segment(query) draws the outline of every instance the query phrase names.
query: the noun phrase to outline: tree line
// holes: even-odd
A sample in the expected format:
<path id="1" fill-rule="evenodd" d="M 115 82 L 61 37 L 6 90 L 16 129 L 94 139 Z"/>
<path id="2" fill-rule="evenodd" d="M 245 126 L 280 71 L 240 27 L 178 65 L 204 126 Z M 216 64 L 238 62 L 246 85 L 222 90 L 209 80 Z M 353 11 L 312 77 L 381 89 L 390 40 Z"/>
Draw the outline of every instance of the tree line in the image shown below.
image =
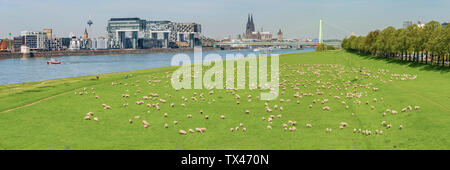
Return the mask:
<path id="1" fill-rule="evenodd" d="M 445 66 L 447 63 L 450 67 L 450 25 L 444 27 L 438 22 L 432 21 L 420 26 L 415 24 L 411 25 L 406 28 L 397 29 L 391 26 L 388 27 L 382 30 L 375 30 L 370 32 L 365 36 L 355 36 L 353 35 L 343 40 L 341 46 L 346 50 L 369 55 L 373 55 L 381 57 L 390 58 L 406 61 Z"/>

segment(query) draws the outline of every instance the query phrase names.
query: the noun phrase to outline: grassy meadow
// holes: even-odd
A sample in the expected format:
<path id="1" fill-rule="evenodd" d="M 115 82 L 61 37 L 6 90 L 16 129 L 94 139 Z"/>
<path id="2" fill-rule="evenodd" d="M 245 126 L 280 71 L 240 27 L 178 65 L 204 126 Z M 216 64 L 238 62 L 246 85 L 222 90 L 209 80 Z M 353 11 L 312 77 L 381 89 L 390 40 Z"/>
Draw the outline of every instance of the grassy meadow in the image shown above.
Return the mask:
<path id="1" fill-rule="evenodd" d="M 171 87 L 170 80 L 172 72 L 179 67 L 170 67 L 99 75 L 98 81 L 94 76 L 88 76 L 0 86 L 0 150 L 23 149 L 159 149 L 167 150 L 176 149 L 243 149 L 269 150 L 276 149 L 288 150 L 311 149 L 360 149 L 364 150 L 385 149 L 450 149 L 450 69 L 392 61 L 341 51 L 328 51 L 280 55 L 280 92 L 278 99 L 270 101 L 259 100 L 260 90 L 239 89 L 239 90 L 213 89 L 214 94 L 210 94 L 210 90 L 176 90 Z M 194 132 L 183 135 L 179 134 L 179 130 L 187 130 L 206 127 L 205 133 Z M 88 112 L 94 113 L 90 120 L 83 120 Z M 282 124 L 287 124 L 288 128 L 296 127 L 295 131 L 285 130 Z M 143 128 L 143 119 L 149 123 L 149 128 Z M 104 109 L 103 104 L 109 105 L 112 109 Z M 290 125 L 288 121 L 296 121 L 297 125 Z M 135 102 L 143 100 L 144 104 L 139 105 Z M 272 114 L 274 118 L 271 122 L 267 121 Z M 159 103 L 159 111 L 153 104 Z M 128 98 L 121 96 L 128 93 Z M 327 105 L 331 110 L 324 110 Z M 309 129 L 305 124 L 312 124 Z M 159 94 L 152 98 L 151 94 Z M 267 107 L 273 111 L 268 113 Z M 399 113 L 393 114 L 392 109 Z M 198 101 L 192 100 L 194 96 Z M 160 99 L 168 101 L 163 103 Z M 340 127 L 344 123 L 346 127 Z"/>

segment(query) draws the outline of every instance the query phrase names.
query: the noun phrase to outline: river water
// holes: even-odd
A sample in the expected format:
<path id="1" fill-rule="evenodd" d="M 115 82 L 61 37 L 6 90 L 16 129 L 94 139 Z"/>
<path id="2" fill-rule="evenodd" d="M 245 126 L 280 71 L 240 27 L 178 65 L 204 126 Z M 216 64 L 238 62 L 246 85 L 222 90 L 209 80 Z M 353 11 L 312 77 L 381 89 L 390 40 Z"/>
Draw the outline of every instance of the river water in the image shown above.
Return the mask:
<path id="1" fill-rule="evenodd" d="M 53 79 L 65 78 L 100 74 L 127 71 L 162 67 L 171 66 L 171 61 L 173 56 L 179 53 L 150 53 L 148 54 L 136 54 L 114 55 L 84 56 L 70 56 L 56 57 L 56 59 L 62 62 L 62 64 L 56 65 L 47 65 L 48 58 L 26 58 L 28 59 L 18 58 L 4 59 L 0 60 L 0 84 L 11 84 L 29 82 Z M 226 55 L 227 54 L 235 54 L 240 53 L 244 55 L 249 54 L 259 55 L 263 51 L 255 52 L 252 50 L 218 50 L 216 51 L 203 51 L 202 53 L 203 57 L 212 53 L 219 54 L 224 60 Z M 274 49 L 270 54 L 282 54 L 308 52 L 314 51 L 314 48 L 306 48 L 302 50 L 290 49 Z M 186 52 L 184 53 L 190 56 L 192 61 L 193 61 L 194 52 Z"/>

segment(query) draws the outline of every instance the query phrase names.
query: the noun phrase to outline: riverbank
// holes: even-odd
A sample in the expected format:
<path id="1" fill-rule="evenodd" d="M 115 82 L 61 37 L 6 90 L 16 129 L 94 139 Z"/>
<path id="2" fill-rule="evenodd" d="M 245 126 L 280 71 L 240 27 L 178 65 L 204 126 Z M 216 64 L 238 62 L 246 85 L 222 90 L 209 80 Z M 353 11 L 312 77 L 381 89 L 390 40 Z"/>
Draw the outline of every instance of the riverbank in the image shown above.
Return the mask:
<path id="1" fill-rule="evenodd" d="M 42 51 L 44 52 L 37 51 L 30 53 L 30 57 L 51 57 L 72 56 L 85 56 L 108 55 L 114 55 L 133 54 L 137 54 L 160 53 L 169 53 L 188 52 L 193 51 L 193 48 L 178 48 L 174 49 L 166 48 L 152 48 L 150 49 L 116 49 L 94 50 L 79 50 L 73 51 L 69 50 L 59 51 Z M 23 58 L 23 53 L 0 52 L 0 59 L 17 58 Z M 203 51 L 220 50 L 220 48 L 204 47 L 202 49 Z"/>
<path id="2" fill-rule="evenodd" d="M 193 89 L 175 90 L 170 86 L 171 73 L 179 67 L 166 67 L 98 75 L 101 79 L 96 79 L 96 75 L 0 86 L 0 136 L 4 137 L 0 142 L 0 150 L 21 149 L 55 149 L 59 150 L 118 149 L 157 149 L 162 150 L 179 149 L 210 150 L 245 149 L 263 150 L 306 149 L 354 149 L 365 150 L 388 149 L 450 149 L 450 134 L 442 133 L 450 130 L 450 109 L 447 104 L 450 84 L 449 73 L 409 66 L 341 51 L 286 54 L 280 56 L 280 94 L 277 100 L 265 101 L 257 99 L 261 94 L 260 90 L 241 89 L 237 90 L 213 89 Z M 178 133 L 181 128 L 187 131 L 197 127 L 207 129 L 206 133 L 193 132 L 183 136 Z M 297 127 L 293 130 L 294 125 L 288 125 L 290 130 L 283 130 L 283 124 L 288 124 L 289 120 L 297 122 Z M 371 135 L 358 132 L 354 134 L 353 129 L 371 130 Z M 421 107 L 403 112 L 399 111 L 410 105 Z M 398 110 L 398 114 L 383 114 L 387 109 Z M 346 98 L 345 93 L 362 94 L 358 97 Z M 271 123 L 260 118 L 275 115 Z M 89 120 L 83 120 L 88 112 L 95 113 Z M 390 124 L 392 128 L 379 125 L 383 120 Z M 348 126 L 339 129 L 339 122 L 346 122 Z M 141 123 L 145 120 L 150 124 L 146 129 Z M 265 108 L 275 108 L 275 104 L 279 109 L 273 109 L 270 114 Z M 430 84 L 440 84 L 432 88 L 424 88 Z M 102 104 L 108 105 L 112 109 L 103 109 Z M 312 124 L 312 128 L 306 128 L 304 124 Z M 402 76 L 415 75 L 403 80 Z M 323 106 L 330 106 L 330 110 L 324 110 Z M 332 128 L 331 132 L 325 133 L 327 128 Z M 358 101 L 369 104 L 358 104 L 354 101 Z M 142 100 L 145 104 L 135 104 Z M 126 93 L 130 97 L 121 97 Z M 364 69 L 362 74 L 358 68 Z M 92 120 L 96 116 L 98 121 Z"/>

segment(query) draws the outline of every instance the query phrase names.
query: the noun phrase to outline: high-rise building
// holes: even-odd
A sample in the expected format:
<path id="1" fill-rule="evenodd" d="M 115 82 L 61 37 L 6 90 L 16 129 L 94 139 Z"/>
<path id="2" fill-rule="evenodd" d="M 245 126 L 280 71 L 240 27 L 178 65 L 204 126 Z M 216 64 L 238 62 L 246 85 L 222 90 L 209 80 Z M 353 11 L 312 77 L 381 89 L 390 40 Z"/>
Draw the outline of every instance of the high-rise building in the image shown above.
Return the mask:
<path id="1" fill-rule="evenodd" d="M 108 34 L 107 38 L 109 42 L 109 48 L 138 48 L 167 47 L 179 41 L 182 42 L 186 42 L 187 46 L 192 47 L 201 43 L 199 36 L 201 32 L 201 25 L 196 23 L 177 23 L 169 21 L 148 21 L 137 18 L 111 18 L 108 22 L 107 30 Z"/>
<path id="2" fill-rule="evenodd" d="M 408 26 L 413 25 L 412 21 L 404 21 L 403 24 L 403 28 L 407 28 Z"/>
<path id="3" fill-rule="evenodd" d="M 48 39 L 52 39 L 52 29 L 43 29 L 43 31 L 47 36 Z"/>
<path id="4" fill-rule="evenodd" d="M 21 31 L 21 36 L 24 38 L 23 43 L 25 45 L 31 49 L 36 50 L 43 50 L 47 49 L 46 42 L 48 39 L 47 34 L 43 32 Z"/>

